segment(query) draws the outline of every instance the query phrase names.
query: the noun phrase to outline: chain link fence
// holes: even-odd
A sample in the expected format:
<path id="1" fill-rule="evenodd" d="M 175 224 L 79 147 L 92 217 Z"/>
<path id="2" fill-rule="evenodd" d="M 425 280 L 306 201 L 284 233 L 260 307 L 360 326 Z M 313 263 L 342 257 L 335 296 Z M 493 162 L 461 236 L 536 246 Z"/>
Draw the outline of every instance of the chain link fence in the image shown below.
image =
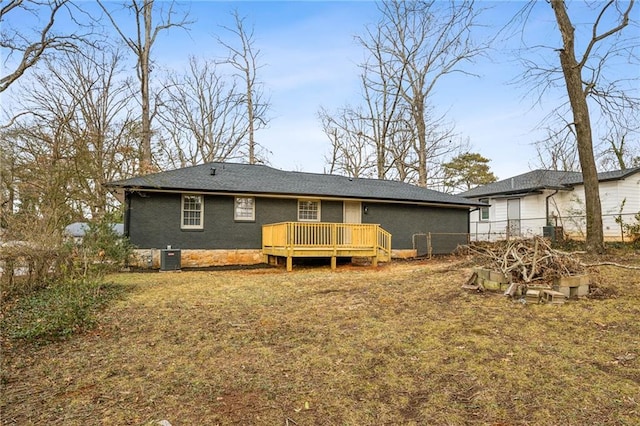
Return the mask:
<path id="1" fill-rule="evenodd" d="M 413 247 L 418 257 L 431 257 L 432 255 L 445 254 L 451 254 L 460 245 L 464 245 L 470 242 L 470 233 L 420 233 L 413 235 Z"/>
<path id="2" fill-rule="evenodd" d="M 495 241 L 513 238 L 527 238 L 535 236 L 545 236 L 554 239 L 570 238 L 575 239 L 584 239 L 586 235 L 586 216 L 582 215 L 572 216 L 554 216 L 550 225 L 545 218 L 538 218 L 516 219 L 497 221 L 490 221 L 470 222 L 470 241 Z M 602 219 L 604 236 L 607 241 L 625 241 L 629 239 L 625 232 L 624 224 L 636 224 L 635 214 L 629 213 L 627 214 L 603 214 Z"/>
<path id="3" fill-rule="evenodd" d="M 556 241 L 561 241 L 566 238 L 577 239 L 584 239 L 586 234 L 586 216 L 582 215 L 554 217 L 550 226 L 545 218 L 535 218 L 511 220 L 471 222 L 469 233 L 419 233 L 413 235 L 413 247 L 418 257 L 429 257 L 440 254 L 450 254 L 460 245 L 468 244 L 472 241 L 497 241 L 515 238 L 530 238 L 534 236 L 544 236 Z M 609 241 L 629 241 L 630 237 L 625 232 L 624 224 L 636 224 L 635 214 L 603 214 L 603 228 L 605 239 Z"/>

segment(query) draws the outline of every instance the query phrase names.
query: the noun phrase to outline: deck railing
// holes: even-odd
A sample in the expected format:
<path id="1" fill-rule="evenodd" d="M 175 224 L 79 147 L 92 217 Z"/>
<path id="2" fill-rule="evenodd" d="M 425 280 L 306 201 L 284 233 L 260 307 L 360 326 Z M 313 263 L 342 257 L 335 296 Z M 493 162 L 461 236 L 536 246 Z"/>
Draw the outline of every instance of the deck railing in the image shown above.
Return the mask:
<path id="1" fill-rule="evenodd" d="M 321 257 L 330 256 L 334 265 L 336 256 L 375 256 L 375 260 L 389 261 L 391 257 L 391 235 L 377 224 L 364 224 L 292 222 L 282 222 L 273 224 L 263 225 L 262 237 L 263 253 L 267 255 L 283 256 L 287 258 L 289 265 L 291 257 Z"/>

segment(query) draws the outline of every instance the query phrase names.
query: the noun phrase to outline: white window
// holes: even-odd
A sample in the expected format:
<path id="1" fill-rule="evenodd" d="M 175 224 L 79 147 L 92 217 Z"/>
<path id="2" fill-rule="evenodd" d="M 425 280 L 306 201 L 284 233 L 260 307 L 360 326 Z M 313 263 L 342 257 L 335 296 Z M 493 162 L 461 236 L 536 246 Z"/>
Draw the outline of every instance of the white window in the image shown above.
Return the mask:
<path id="1" fill-rule="evenodd" d="M 320 221 L 320 202 L 313 200 L 298 200 L 298 221 Z"/>
<path id="2" fill-rule="evenodd" d="M 203 216 L 204 212 L 203 197 L 202 195 L 182 195 L 182 208 L 181 229 L 203 229 Z"/>
<path id="3" fill-rule="evenodd" d="M 253 197 L 235 197 L 234 219 L 238 221 L 255 221 L 255 206 Z"/>
<path id="4" fill-rule="evenodd" d="M 490 206 L 482 206 L 484 207 L 480 207 L 480 220 L 483 221 L 487 221 L 490 219 L 489 210 Z M 479 202 L 485 203 L 489 203 L 489 199 L 484 198 L 486 199 L 479 199 Z"/>

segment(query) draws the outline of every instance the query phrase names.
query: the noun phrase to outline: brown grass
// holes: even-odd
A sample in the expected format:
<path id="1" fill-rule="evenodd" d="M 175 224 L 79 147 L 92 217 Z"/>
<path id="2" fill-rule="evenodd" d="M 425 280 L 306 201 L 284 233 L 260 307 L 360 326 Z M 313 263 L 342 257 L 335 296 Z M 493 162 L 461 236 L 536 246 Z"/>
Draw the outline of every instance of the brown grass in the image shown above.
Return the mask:
<path id="1" fill-rule="evenodd" d="M 1 424 L 127 425 L 153 424 L 165 418 L 175 425 L 215 424 L 226 425 L 453 425 L 476 424 L 507 425 L 631 425 L 640 423 L 640 272 L 602 267 L 598 277 L 603 297 L 569 302 L 563 306 L 524 305 L 497 294 L 469 294 L 459 289 L 471 272 L 456 260 L 442 259 L 433 261 L 397 263 L 378 268 L 342 266 L 334 273 L 326 267 L 298 268 L 289 274 L 280 269 L 113 275 L 112 281 L 135 287 L 133 293 L 101 314 L 100 326 L 92 332 L 42 347 L 19 345 L 3 348 Z"/>

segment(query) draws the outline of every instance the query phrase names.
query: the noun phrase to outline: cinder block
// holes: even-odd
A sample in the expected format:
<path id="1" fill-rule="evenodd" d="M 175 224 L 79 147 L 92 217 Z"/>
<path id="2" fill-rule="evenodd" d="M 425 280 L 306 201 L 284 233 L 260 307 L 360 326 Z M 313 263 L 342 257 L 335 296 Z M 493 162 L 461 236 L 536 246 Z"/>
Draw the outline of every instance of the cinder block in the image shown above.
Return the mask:
<path id="1" fill-rule="evenodd" d="M 506 276 L 501 272 L 491 270 L 490 272 L 489 270 L 489 278 L 491 281 L 495 281 L 501 283 L 501 284 L 508 283 L 508 280 Z"/>
<path id="2" fill-rule="evenodd" d="M 562 293 L 565 297 L 569 298 L 571 295 L 571 287 L 564 287 L 555 286 L 554 284 L 553 289 L 554 291 Z"/>
<path id="3" fill-rule="evenodd" d="M 486 279 L 490 279 L 490 271 L 489 269 L 479 268 L 474 268 L 474 272 L 478 275 L 479 278 Z"/>
<path id="4" fill-rule="evenodd" d="M 501 286 L 499 282 L 493 281 L 486 279 L 483 282 L 483 286 L 488 290 L 500 290 L 501 288 Z"/>
<path id="5" fill-rule="evenodd" d="M 590 286 L 588 282 L 587 284 L 581 285 L 577 287 L 577 296 L 580 297 L 589 295 L 590 291 Z"/>
<path id="6" fill-rule="evenodd" d="M 566 298 L 564 294 L 560 292 L 551 290 L 543 290 L 542 296 L 542 300 L 546 303 L 557 304 L 564 304 Z"/>
<path id="7" fill-rule="evenodd" d="M 586 296 L 589 294 L 589 285 L 580 285 L 582 286 L 570 287 L 553 287 L 554 291 L 562 292 L 567 298 L 573 298 L 577 297 Z"/>
<path id="8" fill-rule="evenodd" d="M 529 303 L 539 303 L 540 299 L 540 290 L 527 290 L 525 297 L 525 300 Z"/>
<path id="9" fill-rule="evenodd" d="M 583 285 L 589 285 L 590 281 L 590 276 L 587 274 L 580 275 L 568 276 L 561 277 L 554 279 L 554 286 L 563 287 L 577 287 Z"/>
<path id="10" fill-rule="evenodd" d="M 572 298 L 586 296 L 589 294 L 590 288 L 588 284 L 583 285 L 575 286 L 568 287 L 570 286 L 560 286 L 554 285 L 553 290 L 564 294 L 568 298 Z"/>

